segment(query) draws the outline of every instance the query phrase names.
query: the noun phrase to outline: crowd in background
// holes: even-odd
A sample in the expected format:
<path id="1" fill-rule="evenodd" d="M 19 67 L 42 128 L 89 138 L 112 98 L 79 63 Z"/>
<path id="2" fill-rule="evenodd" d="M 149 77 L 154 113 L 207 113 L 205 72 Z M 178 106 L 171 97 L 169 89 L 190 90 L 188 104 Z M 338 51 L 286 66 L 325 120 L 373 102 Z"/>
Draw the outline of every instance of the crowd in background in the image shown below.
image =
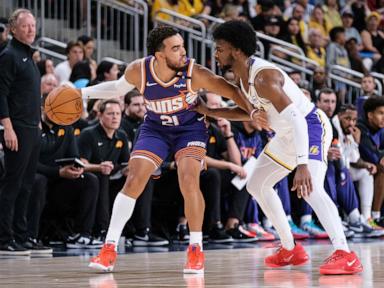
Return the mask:
<path id="1" fill-rule="evenodd" d="M 328 167 L 325 188 L 339 208 L 347 237 L 384 237 L 384 221 L 381 215 L 384 198 L 384 119 L 384 100 L 376 95 L 375 78 L 368 73 L 372 71 L 383 72 L 384 35 L 381 24 L 384 1 L 292 1 L 203 1 L 176 1 L 156 0 L 151 3 L 152 15 L 161 8 L 171 9 L 188 16 L 204 13 L 226 19 L 242 19 L 251 23 L 256 30 L 299 46 L 305 51 L 306 56 L 318 63 L 311 79 L 304 79 L 299 71 L 290 71 L 289 75 L 310 99 L 327 114 L 334 128 L 334 138 L 328 154 Z M 108 226 L 113 200 L 124 184 L 129 156 L 146 113 L 145 98 L 136 90 L 112 100 L 89 100 L 82 118 L 71 126 L 59 126 L 53 123 L 43 114 L 41 126 L 41 146 L 35 179 L 28 207 L 28 236 L 37 241 L 43 240 L 46 245 L 64 244 L 68 248 L 101 248 Z M 207 146 L 207 169 L 201 172 L 201 186 L 206 202 L 204 229 L 205 240 L 215 243 L 270 241 L 277 238 L 276 232 L 245 188 L 236 188 L 230 181 L 235 177 L 245 178 L 247 173 L 243 166 L 250 158 L 258 156 L 274 133 L 259 132 L 253 122 L 231 122 L 225 119 L 207 119 L 209 134 Z M 148 183 L 135 208 L 134 215 L 124 230 L 127 246 L 163 246 L 171 243 L 188 244 L 188 226 L 183 209 L 183 201 L 178 186 L 175 161 L 172 154 Z M 41 57 L 37 50 L 33 56 L 41 76 L 41 90 L 42 106 L 48 93 L 61 84 L 80 88 L 118 79 L 126 68 L 107 61 L 96 62 L 93 58 L 96 41 L 91 37 L 83 35 L 68 43 L 66 50 L 67 60 L 55 65 L 51 59 Z M 306 203 L 290 192 L 291 179 L 285 178 L 274 188 L 281 198 L 295 239 L 324 238 L 329 237 L 312 216 L 312 210 Z M 345 105 L 345 86 L 340 82 L 329 88 L 327 69 L 333 63 L 365 73 L 361 83 L 361 93 L 353 99 L 353 104 Z M 208 106 L 214 108 L 232 104 L 214 93 L 203 92 Z M 85 167 L 61 166 L 56 163 L 57 158 L 80 158 Z M 7 19 L 0 19 L 0 50 L 7 44 Z M 265 48 L 265 57 L 273 44 L 262 40 Z M 229 71 L 223 75 L 228 81 L 237 82 Z M 0 173 L 4 175 L 4 168 L 0 163 Z M 309 147 L 315 152 L 320 147 Z"/>

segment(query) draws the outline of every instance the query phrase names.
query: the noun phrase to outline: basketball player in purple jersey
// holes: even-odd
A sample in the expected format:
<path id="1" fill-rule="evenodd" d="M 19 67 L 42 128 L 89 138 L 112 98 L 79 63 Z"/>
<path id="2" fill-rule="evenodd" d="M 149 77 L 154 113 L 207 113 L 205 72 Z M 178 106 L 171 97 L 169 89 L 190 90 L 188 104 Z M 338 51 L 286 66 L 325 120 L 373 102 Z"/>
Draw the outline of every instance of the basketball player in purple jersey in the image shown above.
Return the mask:
<path id="1" fill-rule="evenodd" d="M 234 113 L 244 115 L 244 111 L 252 111 L 252 106 L 239 89 L 200 65 L 194 63 L 194 59 L 187 58 L 182 37 L 174 28 L 164 26 L 153 29 L 148 36 L 148 51 L 152 56 L 137 60 L 129 64 L 124 75 L 120 79 L 81 89 L 83 98 L 111 98 L 123 95 L 134 88 L 139 89 L 144 95 L 148 112 L 142 125 L 140 134 L 133 150 L 129 165 L 127 180 L 122 190 L 115 199 L 110 224 L 105 243 L 98 256 L 91 259 L 89 267 L 105 271 L 112 271 L 115 266 L 117 245 L 123 228 L 132 215 L 136 200 L 142 192 L 150 177 L 160 166 L 169 153 L 174 153 L 177 165 L 180 189 L 183 195 L 185 203 L 185 213 L 190 227 L 190 243 L 187 253 L 187 259 L 184 269 L 184 273 L 204 273 L 204 255 L 202 251 L 202 226 L 205 206 L 203 197 L 199 187 L 199 176 L 204 163 L 206 148 L 207 133 L 203 116 L 192 110 L 198 89 L 205 89 L 233 100 L 241 106 L 234 109 Z M 267 127 L 267 122 L 263 111 L 250 114 L 263 127 Z"/>

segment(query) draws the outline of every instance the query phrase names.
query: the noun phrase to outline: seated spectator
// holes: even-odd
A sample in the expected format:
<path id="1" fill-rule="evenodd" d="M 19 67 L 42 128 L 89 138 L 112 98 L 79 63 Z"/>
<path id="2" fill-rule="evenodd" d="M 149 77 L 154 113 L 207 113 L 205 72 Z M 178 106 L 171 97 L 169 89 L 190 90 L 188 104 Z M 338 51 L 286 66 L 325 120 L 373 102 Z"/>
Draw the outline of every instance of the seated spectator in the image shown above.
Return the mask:
<path id="1" fill-rule="evenodd" d="M 41 93 L 42 95 L 46 95 L 50 93 L 51 91 L 57 87 L 58 87 L 58 82 L 56 76 L 53 74 L 45 74 L 41 79 Z"/>
<path id="2" fill-rule="evenodd" d="M 353 28 L 354 16 L 353 12 L 350 8 L 346 7 L 348 8 L 342 10 L 342 25 L 338 25 L 341 26 L 345 29 L 345 34 L 347 42 L 350 38 L 355 38 L 357 42 L 357 46 L 359 51 L 363 48 L 362 44 L 362 40 L 359 32 L 354 26 Z"/>
<path id="3" fill-rule="evenodd" d="M 328 29 L 328 31 L 333 28 L 342 25 L 342 21 L 339 12 L 340 6 L 337 0 L 325 0 L 323 5 L 322 8 L 324 12 L 324 18 L 327 23 Z"/>
<path id="4" fill-rule="evenodd" d="M 310 20 L 308 23 L 308 28 L 311 29 L 317 29 L 321 34 L 325 43 L 329 43 L 329 32 L 332 28 L 330 26 L 324 18 L 324 13 L 322 8 L 320 5 L 316 5 L 313 10 L 311 14 Z"/>
<path id="5" fill-rule="evenodd" d="M 66 241 L 67 248 L 94 248 L 101 247 L 103 243 L 92 238 L 92 230 L 95 218 L 97 200 L 99 196 L 99 182 L 96 176 L 91 173 L 84 173 L 84 169 L 70 164 L 63 166 L 58 165 L 55 160 L 64 158 L 79 157 L 78 149 L 75 140 L 72 126 L 59 126 L 53 123 L 43 113 L 40 156 L 37 168 L 37 172 L 31 198 L 28 210 L 28 228 L 31 234 L 30 236 L 35 239 L 39 230 L 40 214 L 45 206 L 44 218 L 46 222 L 64 225 L 67 219 L 74 219 L 73 226 L 70 230 L 66 229 L 67 239 L 59 239 Z M 43 235 L 51 238 L 54 235 Z"/>
<path id="6" fill-rule="evenodd" d="M 279 18 L 273 16 L 266 19 L 265 25 L 263 28 L 263 33 L 269 36 L 277 38 L 280 32 L 280 26 L 281 24 Z M 277 44 L 273 44 L 268 40 L 261 38 L 260 39 L 260 40 L 264 46 L 264 59 L 268 59 L 271 47 L 275 46 Z M 280 52 L 274 51 L 274 54 L 277 55 L 277 54 L 281 55 L 282 58 L 285 55 Z"/>
<path id="7" fill-rule="evenodd" d="M 73 83 L 75 87 L 79 89 L 88 86 L 91 80 L 95 78 L 95 75 L 92 74 L 92 69 L 90 63 L 86 61 L 79 61 L 74 65 L 70 75 L 69 81 Z"/>
<path id="8" fill-rule="evenodd" d="M 370 14 L 370 10 L 366 2 L 367 1 L 351 1 L 350 6 L 351 9 L 354 15 L 354 21 L 353 26 L 360 32 L 365 29 L 366 25 L 366 16 Z"/>
<path id="9" fill-rule="evenodd" d="M 45 59 L 36 63 L 38 68 L 40 72 L 40 75 L 43 76 L 46 74 L 54 74 L 54 68 L 55 68 L 52 60 L 50 59 Z"/>
<path id="10" fill-rule="evenodd" d="M 5 48 L 8 43 L 9 27 L 8 23 L 8 19 L 4 18 L 0 18 L 0 52 Z"/>
<path id="11" fill-rule="evenodd" d="M 294 12 L 299 13 L 296 11 L 297 6 L 301 6 L 300 15 L 301 15 L 300 19 L 307 23 L 310 21 L 310 17 L 314 8 L 314 6 L 307 0 L 297 0 L 295 3 L 295 4 L 288 6 L 284 12 L 284 17 L 287 18 L 291 17 L 295 17 L 298 15 Z"/>
<path id="12" fill-rule="evenodd" d="M 262 31 L 264 26 L 265 26 L 266 20 L 268 18 L 272 16 L 275 16 L 275 5 L 274 1 L 270 0 L 266 0 L 259 3 L 257 4 L 260 4 L 260 13 L 255 16 L 256 17 L 251 18 L 251 23 L 255 31 Z"/>
<path id="13" fill-rule="evenodd" d="M 78 42 L 70 41 L 67 45 L 65 52 L 67 56 L 67 60 L 60 63 L 55 67 L 54 72 L 57 78 L 58 78 L 59 84 L 61 84 L 66 81 L 69 81 L 70 76 L 73 68 L 76 63 L 84 60 L 84 49 L 82 43 Z"/>
<path id="14" fill-rule="evenodd" d="M 328 67 L 332 65 L 338 65 L 350 69 L 350 64 L 349 60 L 348 53 L 344 46 L 346 41 L 345 36 L 345 31 L 343 27 L 334 27 L 330 32 L 331 43 L 328 46 L 326 52 L 327 52 L 326 63 Z M 335 89 L 337 93 L 339 103 L 344 103 L 345 101 L 346 88 L 346 84 L 341 82 L 335 82 Z M 339 72 L 339 76 L 344 77 L 348 76 L 344 73 Z"/>
<path id="15" fill-rule="evenodd" d="M 383 205 L 384 193 L 384 123 L 383 119 L 384 111 L 384 101 L 383 97 L 378 97 L 372 96 L 367 99 L 364 105 L 364 113 L 365 117 L 359 118 L 358 123 L 358 127 L 361 131 L 361 138 L 359 146 L 360 155 L 363 160 L 375 164 L 378 168 L 374 178 L 374 196 L 372 208 L 372 217 L 375 223 L 383 227 L 384 225 L 384 221 L 381 215 L 381 210 Z"/>
<path id="16" fill-rule="evenodd" d="M 101 61 L 97 67 L 96 72 L 96 78 L 92 81 L 90 85 L 95 85 L 102 82 L 106 81 L 110 81 L 117 80 L 118 78 L 119 69 L 118 65 L 108 61 Z"/>
<path id="17" fill-rule="evenodd" d="M 301 88 L 308 88 L 308 81 L 305 80 L 307 79 L 303 79 L 302 74 L 300 71 L 296 70 L 293 70 L 287 73 L 289 77 L 293 80 L 295 84 L 299 86 Z"/>
<path id="18" fill-rule="evenodd" d="M 360 53 L 358 49 L 357 41 L 355 38 L 351 38 L 345 42 L 345 47 L 347 51 L 351 67 L 351 69 L 359 72 L 364 74 L 368 74 L 368 70 L 364 64 L 364 59 L 362 58 Z"/>
<path id="19" fill-rule="evenodd" d="M 98 65 L 97 65 L 96 61 L 93 58 L 92 59 L 95 48 L 95 42 L 94 38 L 86 35 L 81 35 L 83 36 L 79 36 L 77 40 L 78 41 L 82 43 L 84 48 L 84 60 L 88 61 L 90 63 L 93 70 L 96 70 Z"/>
<path id="20" fill-rule="evenodd" d="M 324 67 L 316 67 L 314 70 L 313 75 L 312 86 L 310 90 L 311 92 L 311 96 L 312 102 L 316 103 L 320 90 L 327 87 L 327 79 L 328 79 L 326 71 Z"/>
<path id="21" fill-rule="evenodd" d="M 284 24 L 284 28 L 287 28 L 282 30 L 279 37 L 279 38 L 284 41 L 291 43 L 301 48 L 304 52 L 305 54 L 306 50 L 306 47 L 300 31 L 299 21 L 295 18 L 291 17 Z"/>
<path id="22" fill-rule="evenodd" d="M 370 97 L 377 96 L 375 90 L 376 86 L 375 79 L 372 75 L 368 74 L 362 78 L 361 83 L 361 92 L 357 99 L 356 98 L 356 103 L 358 115 L 359 118 L 365 117 L 364 108 L 364 104 L 366 100 Z"/>
<path id="23" fill-rule="evenodd" d="M 325 67 L 326 61 L 326 54 L 325 45 L 324 45 L 326 41 L 324 39 L 321 33 L 318 29 L 313 28 L 309 30 L 308 35 L 308 45 L 306 50 L 306 54 L 309 59 L 313 60 L 317 63 L 322 67 Z"/>

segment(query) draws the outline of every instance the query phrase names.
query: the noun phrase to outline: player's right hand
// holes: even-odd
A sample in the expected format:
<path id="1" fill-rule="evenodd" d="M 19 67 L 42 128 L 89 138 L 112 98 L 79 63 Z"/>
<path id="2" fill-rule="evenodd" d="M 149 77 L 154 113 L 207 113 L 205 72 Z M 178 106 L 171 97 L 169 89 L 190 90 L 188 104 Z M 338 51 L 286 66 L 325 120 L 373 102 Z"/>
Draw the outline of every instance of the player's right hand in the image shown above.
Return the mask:
<path id="1" fill-rule="evenodd" d="M 18 139 L 16 134 L 13 128 L 5 128 L 4 131 L 4 140 L 6 148 L 10 149 L 9 150 L 17 152 L 18 150 Z"/>
<path id="2" fill-rule="evenodd" d="M 293 181 L 293 186 L 291 190 L 292 191 L 296 191 L 299 198 L 304 197 L 308 197 L 309 195 L 313 190 L 312 182 L 310 173 L 307 165 L 306 164 L 302 164 L 297 166 L 296 172 Z"/>

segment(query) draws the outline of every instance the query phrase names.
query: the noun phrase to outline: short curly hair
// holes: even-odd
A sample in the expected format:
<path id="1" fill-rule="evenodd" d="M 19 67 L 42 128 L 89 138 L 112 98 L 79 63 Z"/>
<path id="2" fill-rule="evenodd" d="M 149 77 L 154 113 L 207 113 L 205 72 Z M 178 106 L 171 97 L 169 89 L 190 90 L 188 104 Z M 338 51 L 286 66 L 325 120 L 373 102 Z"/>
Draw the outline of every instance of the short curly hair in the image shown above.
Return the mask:
<path id="1" fill-rule="evenodd" d="M 219 40 L 223 40 L 229 43 L 234 47 L 239 49 L 248 57 L 252 56 L 256 51 L 256 43 L 257 39 L 256 34 L 253 28 L 247 22 L 243 21 L 236 20 L 232 20 L 219 25 L 213 32 L 213 37 L 215 41 Z"/>
<path id="2" fill-rule="evenodd" d="M 159 26 L 150 31 L 150 32 L 148 36 L 147 43 L 147 48 L 148 52 L 151 56 L 155 54 L 155 52 L 159 51 L 164 48 L 163 41 L 168 38 L 173 36 L 179 33 L 180 32 L 176 29 L 172 27 L 168 26 Z"/>

